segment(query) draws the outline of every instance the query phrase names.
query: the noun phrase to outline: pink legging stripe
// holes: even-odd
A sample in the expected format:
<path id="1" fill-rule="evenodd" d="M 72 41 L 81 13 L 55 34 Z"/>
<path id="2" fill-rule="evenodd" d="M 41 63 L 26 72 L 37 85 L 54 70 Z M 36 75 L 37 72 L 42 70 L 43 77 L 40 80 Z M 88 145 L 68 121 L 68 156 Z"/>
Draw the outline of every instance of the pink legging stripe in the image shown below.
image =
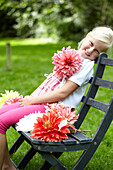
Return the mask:
<path id="1" fill-rule="evenodd" d="M 0 109 L 0 133 L 5 134 L 6 134 L 6 130 L 11 126 L 19 121 L 19 119 L 23 118 L 26 114 L 27 115 L 31 113 L 34 113 L 35 111 L 37 112 L 39 111 L 43 113 L 45 112 L 45 107 L 42 105 L 32 105 L 21 107 L 20 108 L 20 103 L 18 102 L 19 103 L 15 103 L 4 107 Z"/>

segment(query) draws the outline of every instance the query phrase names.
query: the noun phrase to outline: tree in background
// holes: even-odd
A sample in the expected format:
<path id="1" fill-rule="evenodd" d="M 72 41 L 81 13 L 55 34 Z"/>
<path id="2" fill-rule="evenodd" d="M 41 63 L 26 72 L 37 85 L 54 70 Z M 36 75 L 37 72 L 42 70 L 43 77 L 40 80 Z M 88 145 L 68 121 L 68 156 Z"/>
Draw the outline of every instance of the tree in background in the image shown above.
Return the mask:
<path id="1" fill-rule="evenodd" d="M 67 40 L 74 40 L 79 41 L 84 34 L 85 34 L 94 27 L 100 25 L 108 25 L 112 27 L 113 27 L 113 17 L 112 12 L 113 4 L 112 0 L 94 0 L 81 0 L 83 1 L 77 0 L 42 0 L 9 0 L 1 0 L 0 9 L 0 16 L 1 20 L 4 20 L 1 33 L 4 37 L 4 35 L 3 31 L 7 30 L 7 26 L 3 25 L 8 25 L 11 18 L 12 24 L 12 29 L 10 26 L 9 30 L 13 33 L 15 29 L 16 31 L 16 36 L 23 37 L 32 37 L 39 36 L 37 37 L 46 36 L 51 36 L 56 37 L 54 36 Z M 5 15 L 1 17 L 1 10 L 5 12 Z M 6 20 L 7 17 L 10 20 Z"/>
<path id="2" fill-rule="evenodd" d="M 87 34 L 90 30 L 96 26 L 100 26 L 107 25 L 113 27 L 113 17 L 112 13 L 113 5 L 113 1 L 111 0 L 94 0 L 81 0 L 83 1 L 77 0 L 69 0 L 67 1 L 63 0 L 59 0 L 61 1 L 56 1 L 53 6 L 48 3 L 48 7 L 44 10 L 46 10 L 46 14 L 44 15 L 43 16 L 45 20 L 45 23 L 48 24 L 49 30 L 51 30 L 50 27 L 55 24 L 55 27 L 51 27 L 56 29 L 55 30 L 60 37 L 65 39 L 68 40 L 75 40 L 79 41 L 83 35 Z M 49 7 L 49 12 L 48 10 Z"/>
<path id="3" fill-rule="evenodd" d="M 15 28 L 14 27 L 15 24 L 17 24 L 16 19 L 15 15 L 14 17 L 12 13 L 11 14 L 11 9 L 9 8 L 5 9 L 0 9 L 0 37 L 13 37 L 17 36 L 17 32 Z"/>
<path id="4" fill-rule="evenodd" d="M 4 32 L 6 32 L 8 36 L 12 37 L 12 35 L 15 29 L 15 37 L 31 37 L 35 36 L 35 32 L 37 23 L 38 21 L 38 17 L 33 15 L 35 13 L 35 9 L 34 8 L 35 4 L 31 1 L 27 0 L 1 0 L 0 5 L 0 17 L 3 24 L 2 26 L 1 24 L 1 36 L 4 37 Z M 12 22 L 11 27 L 9 27 L 11 20 Z M 10 32 L 10 34 L 7 33 Z M 37 4 L 36 5 L 37 7 Z"/>

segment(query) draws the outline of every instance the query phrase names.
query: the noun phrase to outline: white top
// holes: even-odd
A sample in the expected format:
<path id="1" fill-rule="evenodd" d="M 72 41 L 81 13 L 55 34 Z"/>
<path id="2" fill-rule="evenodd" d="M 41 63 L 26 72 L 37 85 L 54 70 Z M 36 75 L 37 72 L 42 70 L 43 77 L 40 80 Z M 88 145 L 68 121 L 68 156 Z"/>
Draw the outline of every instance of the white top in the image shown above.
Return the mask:
<path id="1" fill-rule="evenodd" d="M 81 100 L 85 92 L 87 84 L 88 84 L 88 82 L 92 76 L 93 75 L 93 71 L 94 61 L 88 59 L 84 59 L 83 63 L 82 64 L 82 68 L 76 73 L 67 80 L 70 80 L 79 85 L 80 87 L 71 94 L 66 98 L 64 100 L 57 102 L 60 104 L 62 104 L 68 107 L 71 106 L 72 108 L 76 108 L 78 107 Z M 66 82 L 66 79 L 63 79 L 60 85 L 61 88 Z"/>

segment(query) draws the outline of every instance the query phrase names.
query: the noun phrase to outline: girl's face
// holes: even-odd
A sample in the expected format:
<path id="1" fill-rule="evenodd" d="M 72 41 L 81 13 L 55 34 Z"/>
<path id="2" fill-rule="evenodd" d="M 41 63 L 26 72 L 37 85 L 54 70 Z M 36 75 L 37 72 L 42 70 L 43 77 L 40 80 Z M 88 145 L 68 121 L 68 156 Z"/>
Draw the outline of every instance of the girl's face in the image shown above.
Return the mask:
<path id="1" fill-rule="evenodd" d="M 85 58 L 86 59 L 94 60 L 98 57 L 101 52 L 105 52 L 106 51 L 106 47 L 105 43 L 99 40 L 95 39 L 89 35 L 87 35 L 82 44 L 80 49 L 79 50 L 81 57 Z"/>

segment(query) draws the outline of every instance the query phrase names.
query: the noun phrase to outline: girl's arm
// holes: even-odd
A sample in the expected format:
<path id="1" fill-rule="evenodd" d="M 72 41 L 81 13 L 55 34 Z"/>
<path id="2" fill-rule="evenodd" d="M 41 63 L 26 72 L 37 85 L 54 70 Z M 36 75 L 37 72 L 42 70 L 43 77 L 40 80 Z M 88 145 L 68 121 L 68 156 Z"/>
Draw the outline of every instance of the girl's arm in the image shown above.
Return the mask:
<path id="1" fill-rule="evenodd" d="M 33 104 L 40 104 L 47 103 L 51 103 L 63 100 L 65 98 L 68 96 L 73 92 L 79 87 L 79 85 L 69 80 L 63 85 L 63 86 L 53 91 L 45 93 L 46 94 L 42 94 L 39 96 L 27 96 L 23 99 L 22 100 L 20 103 L 20 106 L 25 106 Z"/>

